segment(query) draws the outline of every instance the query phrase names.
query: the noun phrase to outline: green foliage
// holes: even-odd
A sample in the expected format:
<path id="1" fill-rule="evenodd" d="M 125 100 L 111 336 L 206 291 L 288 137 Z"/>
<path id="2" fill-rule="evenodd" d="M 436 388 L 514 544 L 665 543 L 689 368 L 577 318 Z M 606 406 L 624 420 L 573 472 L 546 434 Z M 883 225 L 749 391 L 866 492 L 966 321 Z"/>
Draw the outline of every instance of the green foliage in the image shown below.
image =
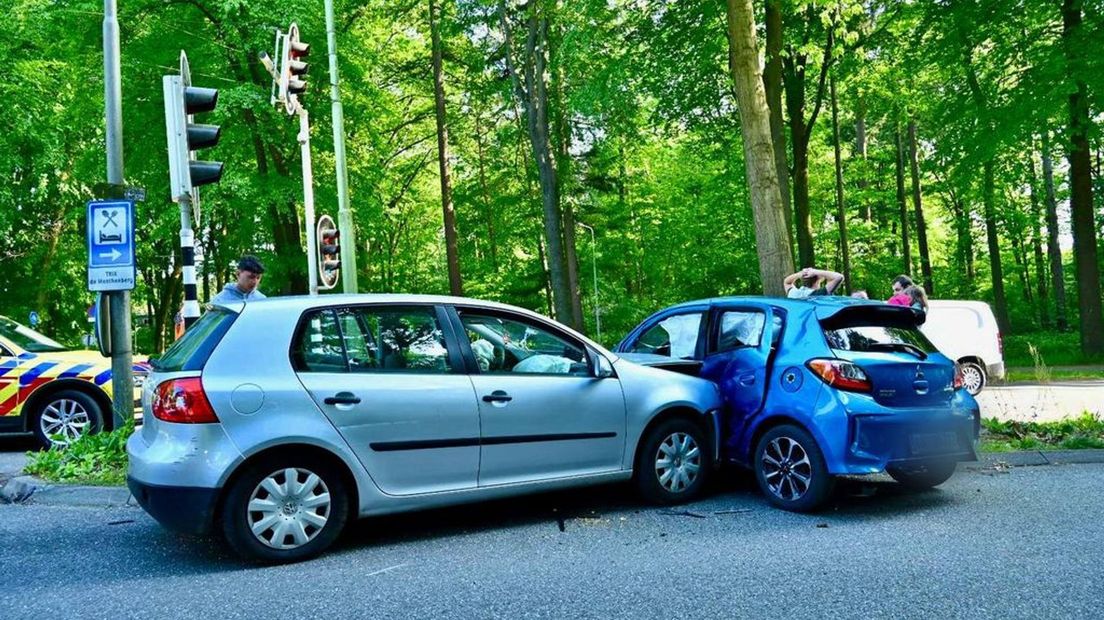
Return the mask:
<path id="1" fill-rule="evenodd" d="M 1099 364 L 1104 360 L 1084 356 L 1080 350 L 1078 333 L 1037 332 L 1020 335 L 1012 335 L 1003 337 L 1005 365 L 1011 367 L 1036 367 L 1036 358 L 1033 357 L 1030 349 L 1034 347 L 1040 360 L 1048 367 L 1093 364 Z"/>
<path id="2" fill-rule="evenodd" d="M 828 103 L 816 85 L 826 57 L 838 85 L 845 199 L 852 261 L 851 287 L 885 300 L 891 278 L 905 270 L 900 237 L 903 222 L 916 234 L 913 210 L 902 223 L 896 202 L 895 135 L 910 118 L 918 122 L 920 182 L 937 298 L 993 299 L 982 207 L 981 166 L 994 162 L 996 223 L 1013 332 L 1036 341 L 1047 365 L 1075 364 L 1076 337 L 1058 334 L 1062 346 L 1049 347 L 1042 309 L 1054 317 L 1053 299 L 1039 299 L 1030 249 L 1035 223 L 1030 197 L 1043 191 L 1025 172 L 1038 158 L 1040 130 L 1050 129 L 1062 226 L 1066 226 L 1068 186 L 1063 159 L 1070 75 L 1086 82 L 1096 114 L 1104 84 L 1101 2 L 1086 2 L 1079 60 L 1070 67 L 1062 50 L 1059 4 L 1010 0 L 943 2 L 785 0 L 785 53 L 808 56 L 804 110 L 822 109 L 810 136 L 809 188 L 812 232 L 820 267 L 840 268 Z M 664 305 L 694 298 L 761 291 L 737 108 L 732 90 L 723 4 L 709 1 L 591 0 L 515 2 L 505 3 L 517 26 L 515 47 L 526 44 L 524 12 L 539 4 L 550 17 L 548 113 L 555 131 L 562 203 L 595 232 L 575 231 L 586 332 L 596 335 L 595 309 L 601 316 L 603 340 L 612 345 L 641 318 Z M 179 210 L 168 201 L 161 76 L 174 70 L 181 48 L 186 48 L 195 84 L 220 88 L 219 109 L 204 120 L 222 125 L 223 141 L 203 156 L 227 163 L 223 182 L 203 188 L 203 214 L 197 230 L 201 302 L 230 279 L 234 262 L 242 253 L 257 253 L 268 267 L 261 289 L 270 294 L 304 293 L 306 280 L 297 122 L 269 104 L 270 81 L 255 58 L 272 45 L 272 28 L 295 21 L 314 48 L 306 104 L 311 113 L 316 212 L 336 215 L 336 190 L 323 16 L 316 0 L 166 2 L 142 0 L 120 4 L 126 183 L 147 188 L 148 201 L 137 206 L 139 281 L 133 295 L 137 351 L 148 354 L 164 348 L 182 298 L 178 242 Z M 44 332 L 69 344 L 78 343 L 92 297 L 84 288 L 84 203 L 104 176 L 101 4 L 90 0 L 14 0 L 0 26 L 0 51 L 10 67 L 0 93 L 12 105 L 0 145 L 0 313 L 23 321 L 32 309 L 42 315 Z M 438 178 L 427 3 L 404 0 L 335 3 L 360 291 L 440 293 L 448 291 Z M 550 312 L 539 185 L 524 116 L 505 62 L 498 0 L 458 0 L 442 4 L 445 86 L 460 261 L 466 294 Z M 1076 327 L 1076 281 L 1067 258 L 1070 322 Z M 1009 365 L 1030 364 L 1008 335 Z M 856 145 L 858 124 L 865 128 L 865 154 Z M 1102 138 L 1094 125 L 1089 137 L 1098 152 Z M 827 57 L 822 49 L 831 31 L 836 44 Z M 910 263 L 920 264 L 914 235 Z M 972 69 L 982 98 L 971 88 Z"/>
<path id="3" fill-rule="evenodd" d="M 52 482 L 94 485 L 125 485 L 127 465 L 126 442 L 135 429 L 132 422 L 115 431 L 83 436 L 66 448 L 53 448 L 47 451 L 29 452 L 25 472 Z"/>
<path id="4" fill-rule="evenodd" d="M 1104 449 L 1104 419 L 1097 415 L 1086 412 L 1079 417 L 1055 422 L 1035 422 L 1001 421 L 994 418 L 990 418 L 982 420 L 983 432 L 983 450 L 996 452 L 1018 450 L 1063 449 Z"/>

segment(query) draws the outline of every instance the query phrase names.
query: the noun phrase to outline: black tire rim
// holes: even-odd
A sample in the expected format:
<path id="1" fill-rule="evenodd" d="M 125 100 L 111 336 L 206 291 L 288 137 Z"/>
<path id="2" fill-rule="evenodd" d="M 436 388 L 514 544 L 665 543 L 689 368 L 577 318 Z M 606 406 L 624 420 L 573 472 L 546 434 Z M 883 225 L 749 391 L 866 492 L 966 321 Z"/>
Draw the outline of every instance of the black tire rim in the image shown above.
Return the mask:
<path id="1" fill-rule="evenodd" d="M 780 436 L 770 441 L 764 449 L 760 461 L 761 471 L 768 490 L 776 497 L 787 502 L 797 501 L 806 495 L 813 481 L 813 467 L 806 450 L 799 442 L 788 436 Z"/>

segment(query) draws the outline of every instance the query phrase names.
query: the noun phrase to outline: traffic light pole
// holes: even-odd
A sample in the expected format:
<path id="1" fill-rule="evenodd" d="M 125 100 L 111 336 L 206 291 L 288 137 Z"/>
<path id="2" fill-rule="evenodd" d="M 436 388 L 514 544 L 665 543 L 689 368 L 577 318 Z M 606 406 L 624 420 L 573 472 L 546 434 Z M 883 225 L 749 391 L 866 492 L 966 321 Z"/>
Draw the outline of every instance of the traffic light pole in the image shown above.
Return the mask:
<path id="1" fill-rule="evenodd" d="M 318 264 L 317 243 L 315 232 L 315 223 L 313 181 L 309 132 L 309 113 L 301 104 L 296 111 L 299 117 L 300 129 L 298 136 L 298 141 L 301 147 L 301 155 L 303 174 L 304 201 L 306 224 L 307 240 L 309 295 L 318 295 Z"/>
<path id="2" fill-rule="evenodd" d="M 189 329 L 200 317 L 200 310 L 198 302 L 196 274 L 194 262 L 194 234 L 192 220 L 192 197 L 182 197 L 179 201 L 181 220 L 180 238 L 182 254 L 182 277 L 184 289 L 184 302 L 182 314 L 185 325 L 185 329 Z"/>
<path id="3" fill-rule="evenodd" d="M 333 0 L 325 0 L 325 13 L 327 36 L 330 82 L 330 88 L 338 198 L 338 231 L 343 242 L 340 247 L 342 272 L 342 285 L 345 293 L 358 293 L 355 234 L 349 202 L 343 112 L 338 86 L 339 80 L 336 47 L 335 22 Z"/>
<path id="4" fill-rule="evenodd" d="M 121 190 L 124 185 L 122 134 L 119 26 L 117 19 L 116 0 L 104 0 L 103 41 L 104 55 L 105 103 L 107 182 L 113 189 Z M 110 292 L 110 329 L 112 349 L 113 428 L 120 428 L 128 418 L 133 418 L 133 386 L 130 295 L 129 291 Z"/>

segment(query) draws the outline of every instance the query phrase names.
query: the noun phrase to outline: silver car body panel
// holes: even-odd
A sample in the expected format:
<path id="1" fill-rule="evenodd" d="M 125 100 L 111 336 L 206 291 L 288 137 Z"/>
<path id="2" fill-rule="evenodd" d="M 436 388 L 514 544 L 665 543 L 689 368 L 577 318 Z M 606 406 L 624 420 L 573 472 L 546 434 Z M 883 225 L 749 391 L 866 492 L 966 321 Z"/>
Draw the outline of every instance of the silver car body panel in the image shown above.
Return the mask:
<path id="1" fill-rule="evenodd" d="M 315 297 L 286 297 L 224 307 L 241 313 L 210 356 L 200 376 L 207 396 L 220 424 L 174 424 L 155 419 L 150 406 L 156 386 L 169 379 L 200 374 L 154 372 L 144 386 L 143 405 L 147 423 L 129 440 L 130 477 L 150 485 L 221 488 L 244 461 L 272 447 L 307 444 L 331 452 L 347 466 L 357 485 L 360 516 L 399 512 L 631 478 L 635 452 L 641 434 L 658 413 L 674 408 L 699 414 L 707 427 L 713 423 L 707 416 L 722 405 L 716 386 L 705 380 L 629 363 L 580 334 L 529 311 L 502 304 L 450 297 L 409 295 L 330 295 Z M 299 319 L 310 309 L 367 304 L 460 305 L 498 310 L 554 327 L 610 361 L 616 376 L 604 378 L 536 375 L 295 373 L 288 353 Z M 341 391 L 355 392 L 363 400 L 357 405 L 325 405 L 324 399 Z M 451 446 L 402 445 L 403 443 L 468 438 L 471 445 Z M 515 398 L 507 403 L 484 403 L 481 396 L 496 390 L 505 390 Z M 531 437 L 563 434 L 564 438 Z"/>

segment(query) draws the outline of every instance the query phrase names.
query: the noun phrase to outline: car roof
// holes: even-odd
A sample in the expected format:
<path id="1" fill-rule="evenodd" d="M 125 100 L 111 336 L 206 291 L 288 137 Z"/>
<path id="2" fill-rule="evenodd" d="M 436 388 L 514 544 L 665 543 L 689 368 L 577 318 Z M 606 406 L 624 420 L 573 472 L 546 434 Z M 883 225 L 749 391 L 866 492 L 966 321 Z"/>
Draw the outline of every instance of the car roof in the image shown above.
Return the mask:
<path id="1" fill-rule="evenodd" d="M 681 308 L 689 308 L 704 305 L 715 305 L 745 302 L 754 303 L 766 303 L 790 311 L 816 311 L 818 318 L 828 318 L 844 308 L 861 305 L 880 305 L 886 302 L 831 295 L 826 295 L 799 299 L 793 299 L 782 297 L 754 296 L 725 296 L 702 299 L 681 303 L 667 308 L 666 310 L 673 310 Z"/>
<path id="2" fill-rule="evenodd" d="M 398 303 L 429 304 L 477 305 L 481 307 L 516 311 L 533 312 L 526 309 L 497 302 L 442 295 L 405 294 L 366 293 L 364 294 L 339 294 L 276 296 L 248 302 L 232 302 L 215 304 L 237 312 L 241 311 L 246 305 L 253 306 L 259 304 L 270 310 L 302 311 L 318 307 L 325 307 L 337 305 L 353 305 L 379 303 L 392 304 Z"/>

